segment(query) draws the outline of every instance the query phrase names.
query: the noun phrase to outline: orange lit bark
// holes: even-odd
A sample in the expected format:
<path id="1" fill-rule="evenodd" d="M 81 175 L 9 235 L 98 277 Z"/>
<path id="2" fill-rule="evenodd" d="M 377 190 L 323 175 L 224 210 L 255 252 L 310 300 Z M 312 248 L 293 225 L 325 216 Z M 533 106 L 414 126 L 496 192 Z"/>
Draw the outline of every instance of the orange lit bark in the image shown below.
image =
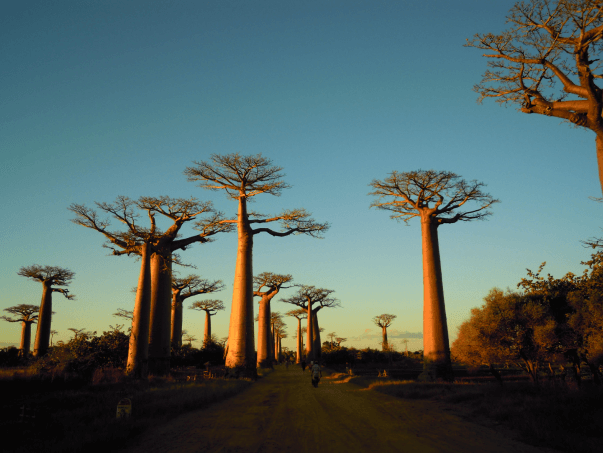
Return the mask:
<path id="1" fill-rule="evenodd" d="M 163 249 L 162 251 L 153 253 L 150 260 L 151 266 L 151 305 L 149 339 L 149 372 L 154 375 L 165 375 L 169 373 L 171 352 L 170 347 L 171 315 L 171 301 L 172 297 L 171 284 L 172 278 L 171 265 L 171 252 Z"/>
<path id="2" fill-rule="evenodd" d="M 387 332 L 387 328 L 386 326 L 382 326 L 382 339 L 383 337 L 382 344 L 382 350 L 384 350 L 384 351 L 389 349 L 388 343 Z"/>
<path id="3" fill-rule="evenodd" d="M 43 291 L 39 313 L 37 330 L 34 345 L 34 356 L 37 357 L 45 355 L 48 351 L 50 339 L 50 335 L 52 316 L 52 292 L 51 282 L 47 281 L 43 281 Z"/>
<path id="4" fill-rule="evenodd" d="M 254 376 L 256 372 L 254 334 L 252 260 L 253 234 L 249 224 L 245 196 L 241 194 L 239 202 L 237 225 L 238 237 L 238 247 L 233 290 L 233 294 L 229 332 L 229 347 L 226 362 L 227 368 L 244 368 Z"/>
<path id="5" fill-rule="evenodd" d="M 302 337 L 302 333 L 301 318 L 298 318 L 297 339 L 297 348 L 296 363 L 299 364 L 302 360 L 303 341 Z"/>
<path id="6" fill-rule="evenodd" d="M 258 328 L 257 364 L 258 367 L 268 368 L 272 368 L 272 361 L 270 353 L 272 349 L 271 346 L 271 328 L 270 315 L 271 317 L 270 299 L 262 298 L 259 305 Z"/>
<path id="7" fill-rule="evenodd" d="M 441 268 L 437 230 L 438 224 L 429 215 L 423 214 L 421 219 L 423 265 L 424 303 L 423 324 L 425 372 L 422 378 L 429 378 L 433 379 L 439 377 L 448 378 L 452 376 L 448 332 L 444 301 L 444 297 Z"/>
<path id="8" fill-rule="evenodd" d="M 205 320 L 204 341 L 204 345 L 208 344 L 211 339 L 211 316 L 208 310 L 205 310 Z"/>
<path id="9" fill-rule="evenodd" d="M 148 350 L 149 324 L 151 300 L 150 246 L 147 242 L 140 246 L 141 256 L 141 267 L 137 289 L 136 298 L 133 315 L 129 346 L 126 374 L 138 379 L 143 379 L 147 377 L 148 371 Z"/>
<path id="10" fill-rule="evenodd" d="M 307 317 L 307 329 L 306 354 L 306 358 L 309 362 L 315 360 L 314 353 L 314 342 L 313 338 L 314 334 L 314 330 L 313 313 L 309 302 L 307 308 L 308 312 Z"/>

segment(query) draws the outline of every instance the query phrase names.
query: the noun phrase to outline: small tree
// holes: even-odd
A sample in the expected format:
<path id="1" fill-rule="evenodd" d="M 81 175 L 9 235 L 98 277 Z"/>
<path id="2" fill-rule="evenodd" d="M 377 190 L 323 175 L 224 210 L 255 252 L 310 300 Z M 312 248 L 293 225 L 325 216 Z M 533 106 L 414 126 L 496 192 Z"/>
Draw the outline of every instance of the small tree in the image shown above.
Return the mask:
<path id="1" fill-rule="evenodd" d="M 180 347 L 182 343 L 183 302 L 187 299 L 194 296 L 202 294 L 207 294 L 220 291 L 225 288 L 221 280 L 211 281 L 203 279 L 196 275 L 190 275 L 184 278 L 179 278 L 173 277 L 172 282 L 172 300 L 171 323 L 171 337 L 172 347 Z M 208 326 L 206 322 L 206 333 L 204 341 L 208 338 L 207 330 Z"/>
<path id="2" fill-rule="evenodd" d="M 214 316 L 219 310 L 224 310 L 224 306 L 222 300 L 203 300 L 201 301 L 197 301 L 192 304 L 190 308 L 196 310 L 201 311 L 205 311 L 206 320 L 205 320 L 204 345 L 211 340 L 212 335 L 211 330 L 211 316 Z"/>
<path id="3" fill-rule="evenodd" d="M 209 162 L 195 162 L 196 167 L 189 167 L 184 171 L 189 181 L 200 181 L 200 187 L 212 190 L 224 190 L 230 198 L 238 201 L 238 212 L 236 221 L 238 234 L 238 244 L 229 332 L 229 343 L 226 364 L 229 368 L 242 367 L 246 369 L 246 373 L 255 376 L 256 370 L 254 335 L 253 279 L 252 258 L 254 236 L 261 233 L 267 233 L 273 236 L 282 237 L 294 234 L 307 234 L 313 237 L 318 237 L 328 229 L 328 223 L 316 223 L 304 209 L 288 210 L 274 216 L 267 216 L 254 212 L 248 211 L 247 203 L 253 196 L 264 194 L 279 196 L 282 190 L 288 187 L 283 181 L 282 168 L 274 166 L 270 160 L 260 155 L 250 156 L 242 156 L 238 154 L 212 155 Z M 279 231 L 263 226 L 253 230 L 252 225 L 265 225 L 279 221 L 281 227 Z"/>
<path id="4" fill-rule="evenodd" d="M 373 321 L 377 326 L 382 328 L 382 350 L 385 351 L 389 350 L 389 347 L 387 335 L 387 329 L 393 321 L 397 316 L 390 314 L 384 314 L 373 317 Z"/>
<path id="5" fill-rule="evenodd" d="M 489 52 L 483 56 L 489 59 L 488 68 L 482 80 L 474 89 L 480 96 L 480 101 L 486 98 L 494 98 L 501 104 L 517 105 L 523 113 L 532 113 L 563 119 L 576 126 L 592 130 L 596 135 L 596 145 L 600 184 L 603 190 L 603 92 L 598 83 L 602 67 L 600 59 L 603 35 L 603 7 L 600 1 L 586 0 L 575 1 L 559 0 L 531 0 L 516 3 L 511 10 L 507 21 L 511 28 L 500 34 L 476 34 L 466 45 Z"/>
<path id="6" fill-rule="evenodd" d="M 33 305 L 21 304 L 16 306 L 5 308 L 4 311 L 13 315 L 12 317 L 4 316 L 0 316 L 0 319 L 10 322 L 20 322 L 22 327 L 21 334 L 21 340 L 19 350 L 19 356 L 25 358 L 29 355 L 31 340 L 31 324 L 35 323 L 38 319 L 39 307 Z"/>
<path id="7" fill-rule="evenodd" d="M 370 185 L 375 189 L 371 194 L 379 198 L 370 206 L 393 212 L 391 218 L 407 222 L 416 217 L 420 217 L 423 249 L 424 310 L 423 319 L 425 371 L 419 378 L 430 380 L 437 378 L 452 379 L 452 374 L 439 249 L 438 234 L 438 226 L 459 222 L 484 219 L 492 213 L 486 209 L 498 201 L 482 191 L 483 183 L 475 181 L 467 182 L 454 173 L 430 170 L 420 171 L 401 173 L 394 171 L 384 180 L 373 180 Z M 471 209 L 464 206 L 472 201 L 475 206 Z"/>
<path id="8" fill-rule="evenodd" d="M 30 265 L 32 266 L 23 267 L 18 271 L 18 275 L 23 276 L 35 281 L 41 282 L 43 286 L 43 291 L 41 303 L 39 309 L 37 330 L 34 345 L 34 357 L 42 356 L 46 354 L 49 347 L 52 318 L 52 293 L 57 291 L 69 300 L 74 300 L 75 296 L 70 294 L 67 288 L 59 288 L 56 286 L 68 286 L 76 274 L 68 269 L 54 266 L 50 266 Z"/>
<path id="9" fill-rule="evenodd" d="M 272 367 L 272 358 L 270 353 L 271 347 L 271 333 L 270 329 L 271 309 L 270 303 L 273 298 L 282 289 L 291 287 L 283 285 L 292 281 L 292 276 L 265 272 L 254 277 L 254 284 L 257 289 L 254 290 L 254 297 L 260 297 L 258 319 L 258 335 L 257 358 L 257 367 Z"/>

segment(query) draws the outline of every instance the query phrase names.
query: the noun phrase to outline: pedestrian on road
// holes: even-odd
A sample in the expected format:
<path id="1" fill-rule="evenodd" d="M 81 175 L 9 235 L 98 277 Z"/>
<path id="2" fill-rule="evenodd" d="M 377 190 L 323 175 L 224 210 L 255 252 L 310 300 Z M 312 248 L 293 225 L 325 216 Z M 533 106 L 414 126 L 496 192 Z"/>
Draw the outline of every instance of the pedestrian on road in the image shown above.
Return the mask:
<path id="1" fill-rule="evenodd" d="M 311 362 L 312 366 L 311 367 L 312 381 L 312 385 L 316 388 L 317 388 L 320 378 L 322 375 L 321 368 L 318 362 Z"/>
<path id="2" fill-rule="evenodd" d="M 304 360 L 302 360 L 301 363 L 302 372 L 305 372 L 306 366 L 306 361 Z"/>

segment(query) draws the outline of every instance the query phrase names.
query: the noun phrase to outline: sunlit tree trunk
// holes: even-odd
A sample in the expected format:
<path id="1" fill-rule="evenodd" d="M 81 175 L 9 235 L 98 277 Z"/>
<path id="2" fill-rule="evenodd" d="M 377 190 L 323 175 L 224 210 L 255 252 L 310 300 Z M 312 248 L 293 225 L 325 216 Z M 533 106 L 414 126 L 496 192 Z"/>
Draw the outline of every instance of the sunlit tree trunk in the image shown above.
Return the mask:
<path id="1" fill-rule="evenodd" d="M 382 350 L 385 351 L 389 349 L 388 343 L 387 332 L 387 328 L 386 326 L 382 326 Z"/>
<path id="2" fill-rule="evenodd" d="M 132 322 L 132 326 L 130 335 L 128 357 L 126 372 L 128 375 L 138 379 L 145 379 L 148 373 L 148 348 L 151 296 L 150 245 L 146 243 L 141 246 L 141 267 L 137 290 Z"/>
<path id="3" fill-rule="evenodd" d="M 298 318 L 297 339 L 297 346 L 296 363 L 299 364 L 302 360 L 303 341 L 302 337 L 302 333 L 301 318 Z"/>
<path id="4" fill-rule="evenodd" d="M 278 363 L 280 362 L 279 349 L 278 347 L 279 339 L 278 335 L 275 334 L 274 339 L 274 360 L 277 364 Z"/>
<path id="5" fill-rule="evenodd" d="M 253 234 L 248 222 L 248 218 L 246 206 L 246 197 L 240 196 L 239 202 L 237 228 L 238 232 L 238 246 L 233 291 L 233 295 L 229 331 L 229 348 L 226 360 L 226 366 L 230 368 L 243 367 L 251 374 L 255 376 L 256 371 L 255 356 L 253 301 L 253 275 L 252 262 Z"/>
<path id="6" fill-rule="evenodd" d="M 205 313 L 205 321 L 204 340 L 204 345 L 208 344 L 211 340 L 211 316 L 208 310 L 206 310 Z"/>
<path id="7" fill-rule="evenodd" d="M 43 291 L 39 313 L 37 330 L 34 345 L 34 357 L 44 356 L 47 352 L 49 347 L 52 316 L 52 292 L 51 282 L 47 281 L 42 281 Z"/>
<path id="8" fill-rule="evenodd" d="M 306 335 L 307 333 L 306 350 L 306 360 L 311 361 L 315 360 L 314 353 L 314 342 L 313 338 L 314 334 L 314 330 L 313 313 L 311 308 L 311 304 L 308 304 L 307 325 L 307 330 Z"/>
<path id="9" fill-rule="evenodd" d="M 597 135 L 596 140 L 596 152 L 597 156 L 598 174 L 602 191 L 603 191 L 603 135 Z"/>
<path id="10" fill-rule="evenodd" d="M 171 252 L 164 250 L 151 254 L 151 307 L 149 341 L 149 372 L 154 375 L 165 375 L 169 373 L 171 352 L 170 347 L 171 301 L 172 290 Z"/>
<path id="11" fill-rule="evenodd" d="M 180 295 L 180 290 L 173 291 L 172 297 L 171 316 L 171 335 L 170 333 L 172 348 L 180 348 L 182 345 L 182 335 L 183 313 L 183 301 Z"/>
<path id="12" fill-rule="evenodd" d="M 258 330 L 257 367 L 272 368 L 272 362 L 270 354 L 271 350 L 271 320 L 270 322 L 271 313 L 270 300 L 261 300 L 259 305 Z"/>
<path id="13" fill-rule="evenodd" d="M 423 264 L 424 299 L 423 327 L 424 343 L 424 371 L 420 377 L 422 379 L 435 379 L 439 378 L 452 379 L 452 371 L 450 357 L 449 341 L 445 308 L 439 248 L 437 229 L 438 224 L 425 214 L 421 220 Z"/>
<path id="14" fill-rule="evenodd" d="M 321 354 L 322 346 L 320 334 L 320 330 L 318 322 L 318 318 L 317 314 L 318 310 L 315 310 L 312 315 L 313 325 L 313 342 L 314 360 L 317 361 L 321 359 Z"/>
<path id="15" fill-rule="evenodd" d="M 29 354 L 31 343 L 31 322 L 23 321 L 22 324 L 22 330 L 20 346 L 20 351 L 19 356 L 26 358 Z"/>

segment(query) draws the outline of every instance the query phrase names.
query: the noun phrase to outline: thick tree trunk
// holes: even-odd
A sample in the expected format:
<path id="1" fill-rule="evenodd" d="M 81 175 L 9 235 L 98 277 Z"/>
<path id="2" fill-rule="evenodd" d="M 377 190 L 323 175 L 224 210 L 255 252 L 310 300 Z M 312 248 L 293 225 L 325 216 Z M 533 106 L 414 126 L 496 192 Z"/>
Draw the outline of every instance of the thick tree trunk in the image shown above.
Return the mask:
<path id="1" fill-rule="evenodd" d="M 598 135 L 596 138 L 597 166 L 598 164 L 598 174 L 602 191 L 603 191 L 603 136 Z"/>
<path id="2" fill-rule="evenodd" d="M 318 362 L 321 358 L 322 344 L 321 340 L 317 314 L 318 310 L 315 310 L 312 317 L 313 319 L 313 340 L 314 360 Z"/>
<path id="3" fill-rule="evenodd" d="M 150 258 L 150 244 L 143 244 L 141 247 L 141 267 L 137 290 L 132 322 L 132 326 L 130 335 L 128 357 L 126 373 L 131 376 L 137 379 L 146 379 L 148 372 L 148 350 L 149 328 L 151 300 L 151 281 Z"/>
<path id="4" fill-rule="evenodd" d="M 237 368 L 241 367 L 245 369 L 245 373 L 255 377 L 256 373 L 253 302 L 253 268 L 252 264 L 253 234 L 249 225 L 245 197 L 239 197 L 239 203 L 237 227 L 238 231 L 238 247 L 233 290 L 233 295 L 229 331 L 229 348 L 225 364 L 229 368 Z"/>
<path id="5" fill-rule="evenodd" d="M 172 292 L 171 252 L 166 250 L 162 250 L 152 254 L 150 259 L 151 267 L 151 306 L 149 340 L 149 372 L 154 375 L 163 376 L 169 374 L 171 350 L 170 349 L 171 306 Z"/>
<path id="6" fill-rule="evenodd" d="M 172 293 L 171 320 L 171 342 L 172 348 L 181 348 L 182 344 L 182 335 L 183 313 L 183 301 L 180 295 L 180 291 Z"/>
<path id="7" fill-rule="evenodd" d="M 271 314 L 270 300 L 265 300 L 263 297 L 259 305 L 258 328 L 257 364 L 257 367 L 268 368 L 272 368 L 272 361 L 270 356 L 271 346 L 270 348 L 271 336 L 270 320 Z"/>
<path id="8" fill-rule="evenodd" d="M 302 333 L 301 318 L 298 319 L 297 338 L 297 347 L 296 362 L 297 364 L 301 363 L 302 359 L 303 341 L 302 337 Z"/>
<path id="9" fill-rule="evenodd" d="M 423 325 L 424 345 L 424 372 L 418 377 L 423 380 L 445 379 L 450 381 L 453 377 L 450 356 L 449 341 L 446 316 L 437 229 L 438 225 L 430 216 L 424 216 L 421 221 L 423 265 L 424 299 Z"/>
<path id="10" fill-rule="evenodd" d="M 206 309 L 205 314 L 206 314 L 205 319 L 205 323 L 204 338 L 203 342 L 204 346 L 208 344 L 211 340 L 211 317 L 210 313 Z"/>
<path id="11" fill-rule="evenodd" d="M 34 356 L 39 357 L 45 355 L 47 352 L 49 347 L 52 315 L 52 290 L 51 283 L 44 281 L 43 283 L 43 291 L 38 318 L 38 323 L 34 345 Z"/>
<path id="12" fill-rule="evenodd" d="M 311 307 L 311 304 L 308 304 L 307 324 L 307 328 L 306 355 L 306 360 L 311 361 L 315 360 L 314 354 L 313 331 L 313 325 L 314 327 L 313 319 L 313 315 Z"/>
<path id="13" fill-rule="evenodd" d="M 279 339 L 278 335 L 275 335 L 274 338 L 274 360 L 277 364 L 280 362 L 279 358 L 279 354 L 278 343 Z"/>
<path id="14" fill-rule="evenodd" d="M 30 351 L 31 341 L 31 322 L 22 321 L 22 332 L 21 337 L 20 350 L 19 355 L 24 358 L 28 357 Z"/>
<path id="15" fill-rule="evenodd" d="M 382 326 L 382 339 L 383 337 L 382 344 L 382 350 L 385 351 L 389 350 L 387 334 L 387 328 L 386 326 Z"/>

